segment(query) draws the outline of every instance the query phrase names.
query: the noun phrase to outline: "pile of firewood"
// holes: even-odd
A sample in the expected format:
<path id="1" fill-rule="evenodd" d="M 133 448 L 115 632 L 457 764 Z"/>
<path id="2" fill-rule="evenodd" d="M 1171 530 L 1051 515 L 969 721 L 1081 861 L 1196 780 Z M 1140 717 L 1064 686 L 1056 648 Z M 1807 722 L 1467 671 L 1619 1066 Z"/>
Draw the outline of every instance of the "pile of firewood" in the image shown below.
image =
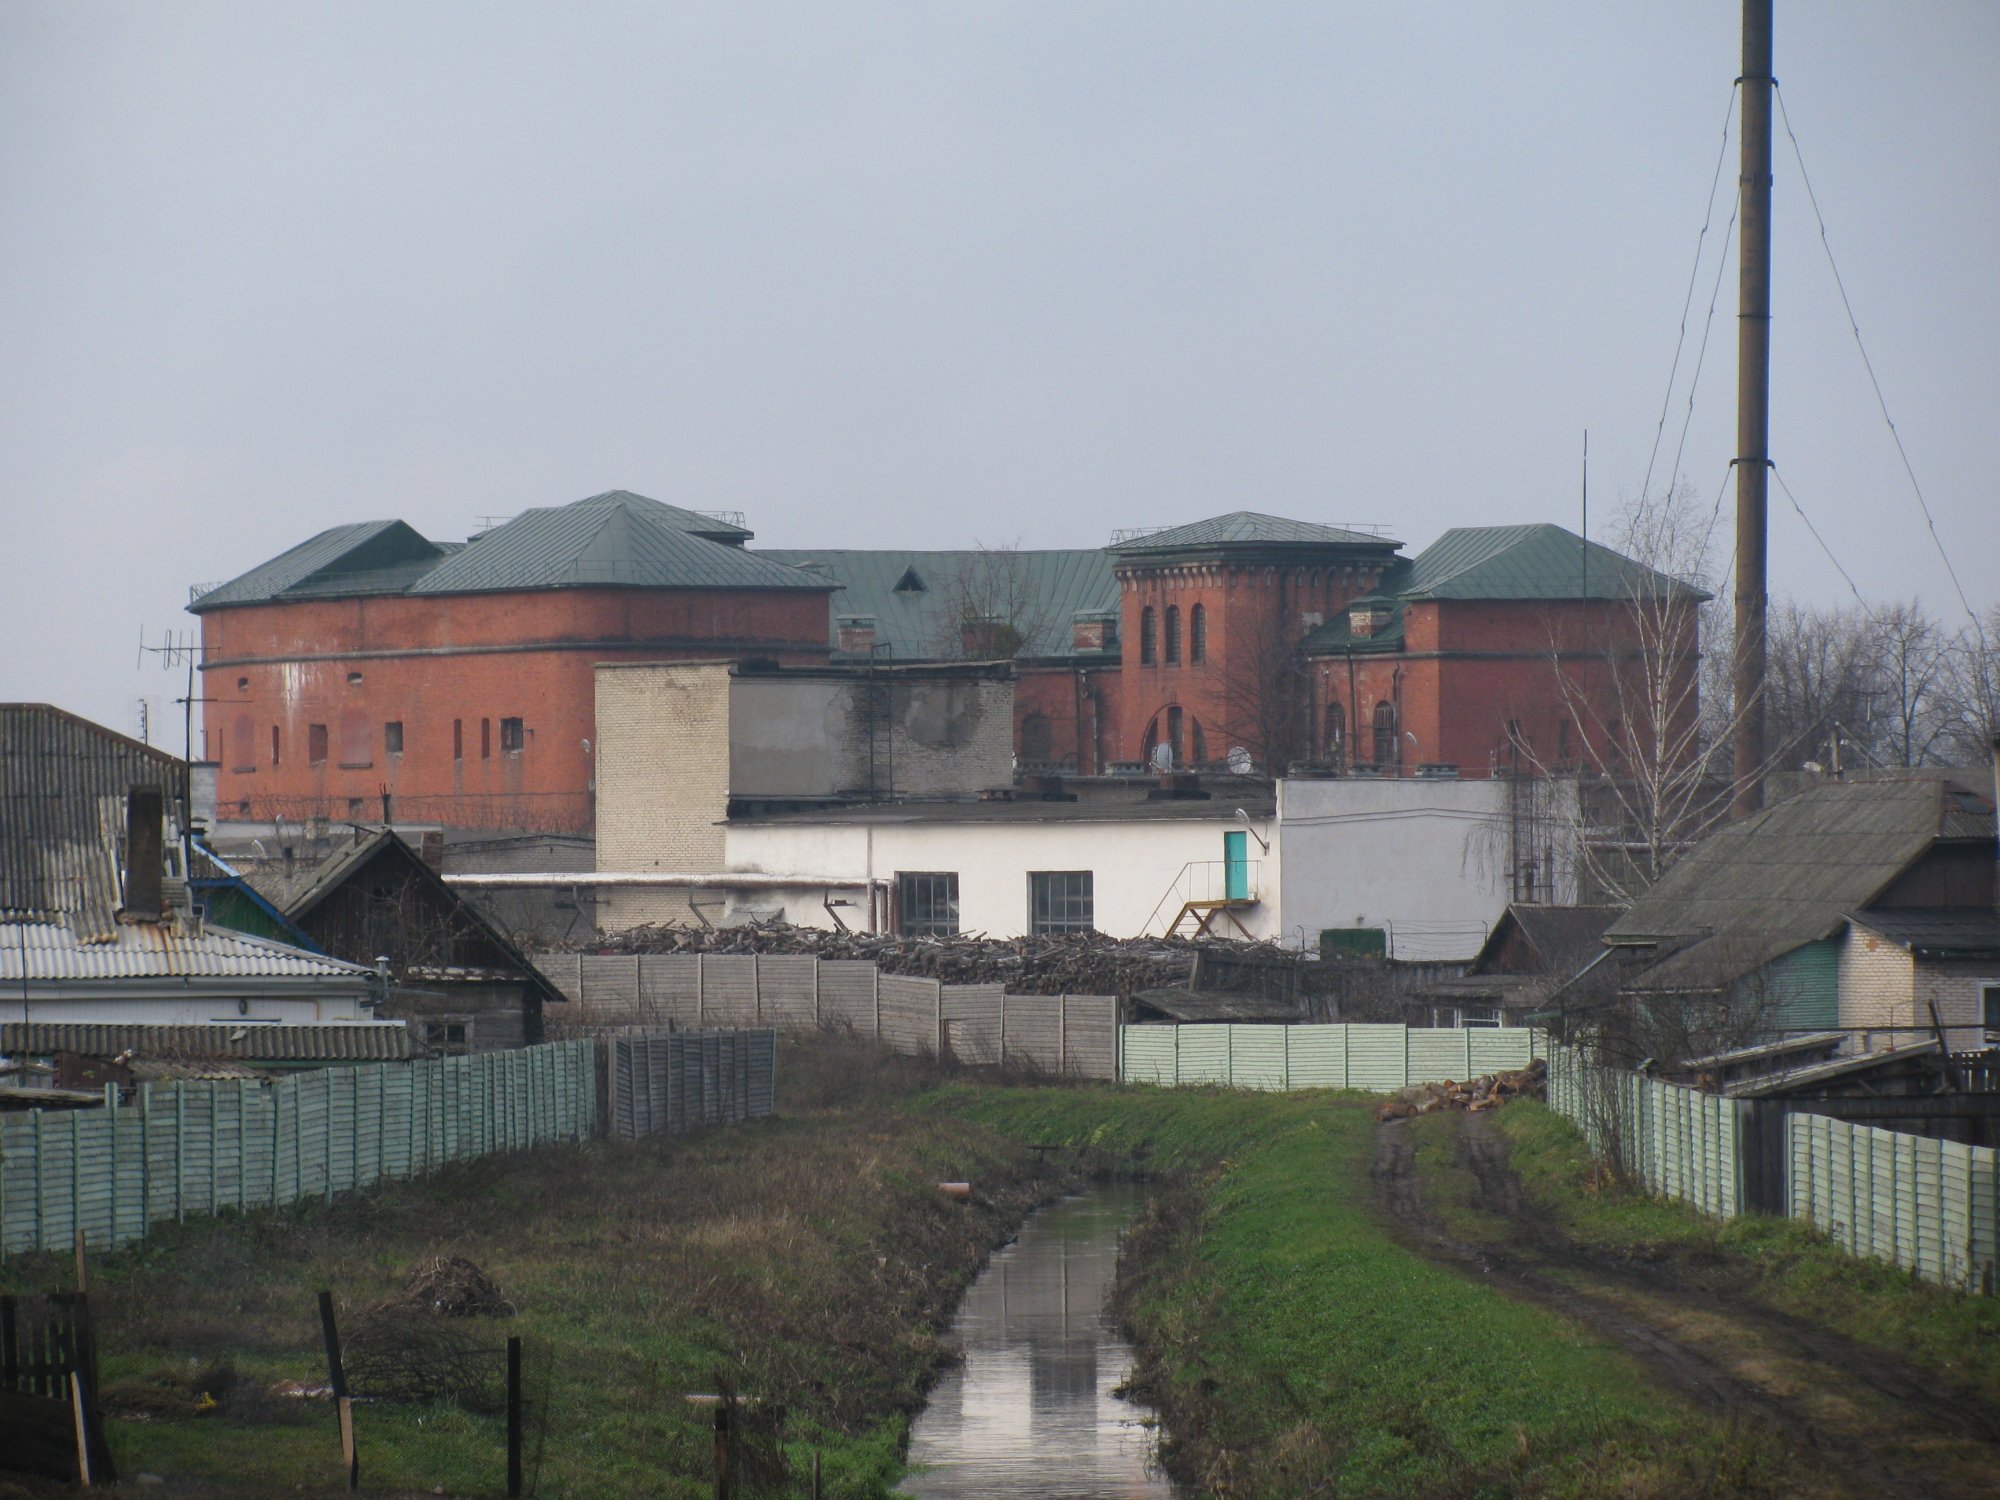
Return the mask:
<path id="1" fill-rule="evenodd" d="M 772 923 L 717 929 L 663 926 L 635 927 L 580 946 L 587 952 L 654 955 L 702 953 L 711 955 L 792 954 L 876 962 L 883 972 L 930 978 L 951 984 L 1004 983 L 1012 993 L 1128 994 L 1138 989 L 1187 985 L 1200 945 L 1181 938 L 1114 939 L 1093 933 L 1002 940 L 983 936 L 914 937 L 838 931 Z M 1251 952 L 1253 944 L 1227 945 Z M 1253 945 L 1277 953 L 1273 945 Z"/>
<path id="2" fill-rule="evenodd" d="M 1377 1121 L 1385 1121 L 1448 1110 L 1479 1112 L 1496 1108 L 1516 1097 L 1546 1099 L 1546 1062 L 1538 1057 L 1523 1069 L 1485 1075 L 1466 1082 L 1452 1080 L 1414 1085 L 1403 1089 L 1376 1110 Z"/>

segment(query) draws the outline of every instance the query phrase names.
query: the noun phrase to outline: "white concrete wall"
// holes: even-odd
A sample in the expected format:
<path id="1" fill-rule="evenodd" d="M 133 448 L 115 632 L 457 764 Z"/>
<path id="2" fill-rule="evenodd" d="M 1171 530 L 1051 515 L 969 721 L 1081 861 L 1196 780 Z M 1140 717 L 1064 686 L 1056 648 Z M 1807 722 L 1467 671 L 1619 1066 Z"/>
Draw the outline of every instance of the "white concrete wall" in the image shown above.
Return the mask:
<path id="1" fill-rule="evenodd" d="M 1093 873 L 1094 919 L 1099 930 L 1121 938 L 1162 932 L 1189 895 L 1219 894 L 1225 831 L 1248 831 L 1229 811 L 1212 819 L 1018 822 L 934 821 L 928 822 L 814 823 L 791 820 L 731 824 L 725 834 L 730 869 L 773 874 L 804 872 L 893 879 L 899 870 L 958 873 L 961 932 L 1010 937 L 1024 935 L 1029 923 L 1029 871 L 1088 870 Z M 1253 937 L 1277 939 L 1281 904 L 1277 864 L 1250 836 L 1246 846 L 1258 903 L 1235 913 Z M 747 893 L 739 904 L 784 907 L 786 919 L 803 925 L 832 926 L 822 906 L 823 888 Z M 1217 918 L 1217 930 L 1240 936 L 1226 918 Z M 1268 841 L 1269 819 L 1250 825 Z M 853 911 L 842 910 L 843 919 L 857 926 Z"/>
<path id="2" fill-rule="evenodd" d="M 1838 1010 L 1840 1026 L 1873 1028 L 1857 1034 L 1853 1046 L 1863 1050 L 1878 1050 L 1920 1039 L 1906 1029 L 1915 1025 L 1915 966 L 1908 950 L 1850 923 L 1838 953 Z"/>
<path id="3" fill-rule="evenodd" d="M 1517 825 L 1510 783 L 1505 780 L 1343 779 L 1286 781 L 1279 783 L 1279 848 L 1285 897 L 1283 921 L 1287 941 L 1315 948 L 1322 928 L 1379 927 L 1389 928 L 1392 957 L 1407 959 L 1462 960 L 1473 956 L 1511 898 L 1510 863 Z M 1558 897 L 1573 900 L 1573 859 L 1558 857 Z M 1567 843 L 1563 818 L 1545 820 L 1536 837 Z M 1574 799 L 1573 787 L 1559 783 L 1556 794 Z"/>

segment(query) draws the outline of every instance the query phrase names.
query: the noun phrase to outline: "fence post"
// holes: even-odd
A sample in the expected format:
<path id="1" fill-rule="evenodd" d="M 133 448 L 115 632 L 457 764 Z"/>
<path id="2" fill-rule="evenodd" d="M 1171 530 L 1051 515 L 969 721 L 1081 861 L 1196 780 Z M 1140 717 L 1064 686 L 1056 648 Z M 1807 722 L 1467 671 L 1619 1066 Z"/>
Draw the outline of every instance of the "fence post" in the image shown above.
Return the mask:
<path id="1" fill-rule="evenodd" d="M 520 1336 L 514 1334 L 507 1339 L 507 1493 L 510 1498 L 521 1496 L 523 1484 L 522 1463 L 522 1342 Z"/>
<path id="2" fill-rule="evenodd" d="M 935 1031 L 935 1055 L 941 1062 L 945 1058 L 947 1045 L 944 1019 L 942 1015 L 942 993 L 943 985 L 941 981 L 933 980 Z"/>
<path id="3" fill-rule="evenodd" d="M 706 982 L 705 967 L 702 953 L 698 952 L 694 956 L 695 967 L 696 1013 L 697 1029 L 705 1029 L 705 996 Z"/>
<path id="4" fill-rule="evenodd" d="M 347 1486 L 350 1491 L 358 1489 L 359 1470 L 352 1402 L 347 1389 L 333 1304 L 330 1290 L 320 1290 L 317 1298 L 329 1371 L 329 1384 L 335 1401 Z"/>
<path id="5" fill-rule="evenodd" d="M 753 982 L 753 1024 L 762 1025 L 762 1008 L 761 955 L 753 954 L 752 978 Z"/>
<path id="6" fill-rule="evenodd" d="M 880 988 L 881 971 L 878 964 L 871 964 L 871 980 L 874 1040 L 878 1043 L 882 1040 L 881 1021 Z"/>
<path id="7" fill-rule="evenodd" d="M 1006 1063 L 1006 1021 L 1007 995 L 1003 984 L 999 1000 L 999 1037 L 998 1041 L 999 1055 L 998 1066 L 1004 1070 Z"/>

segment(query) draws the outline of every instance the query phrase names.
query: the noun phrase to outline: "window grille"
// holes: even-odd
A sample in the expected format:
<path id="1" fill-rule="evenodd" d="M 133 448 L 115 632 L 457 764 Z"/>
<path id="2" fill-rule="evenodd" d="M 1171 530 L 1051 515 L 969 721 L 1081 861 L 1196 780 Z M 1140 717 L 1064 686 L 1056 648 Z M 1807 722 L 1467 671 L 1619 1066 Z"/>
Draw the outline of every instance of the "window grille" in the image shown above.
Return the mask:
<path id="1" fill-rule="evenodd" d="M 959 933 L 959 890 L 957 872 L 897 872 L 899 931 L 904 936 L 953 936 Z"/>
<path id="2" fill-rule="evenodd" d="M 1030 872 L 1030 931 L 1037 935 L 1094 931 L 1093 872 L 1088 871 Z"/>

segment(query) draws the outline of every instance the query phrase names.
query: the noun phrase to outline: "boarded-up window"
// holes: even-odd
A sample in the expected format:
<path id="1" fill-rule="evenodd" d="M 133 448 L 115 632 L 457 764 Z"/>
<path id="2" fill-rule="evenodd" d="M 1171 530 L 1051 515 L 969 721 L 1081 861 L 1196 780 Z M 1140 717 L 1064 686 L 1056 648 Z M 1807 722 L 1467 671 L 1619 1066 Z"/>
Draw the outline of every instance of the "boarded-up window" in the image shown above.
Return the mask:
<path id="1" fill-rule="evenodd" d="M 464 744 L 463 721 L 459 719 L 453 719 L 453 757 L 455 761 L 462 761 L 464 754 Z"/>
<path id="2" fill-rule="evenodd" d="M 329 740 L 328 727 L 324 724 L 317 723 L 309 725 L 308 736 L 308 762 L 313 765 L 323 765 L 328 757 Z"/>
<path id="3" fill-rule="evenodd" d="M 280 726 L 272 725 L 270 729 L 270 757 L 271 763 L 274 768 L 281 764 L 281 733 Z"/>
<path id="4" fill-rule="evenodd" d="M 404 750 L 404 729 L 402 721 L 387 721 L 384 726 L 384 752 L 389 755 L 401 755 Z"/>
<path id="5" fill-rule="evenodd" d="M 491 719 L 482 718 L 480 722 L 480 756 L 482 760 L 491 758 L 492 750 Z"/>

